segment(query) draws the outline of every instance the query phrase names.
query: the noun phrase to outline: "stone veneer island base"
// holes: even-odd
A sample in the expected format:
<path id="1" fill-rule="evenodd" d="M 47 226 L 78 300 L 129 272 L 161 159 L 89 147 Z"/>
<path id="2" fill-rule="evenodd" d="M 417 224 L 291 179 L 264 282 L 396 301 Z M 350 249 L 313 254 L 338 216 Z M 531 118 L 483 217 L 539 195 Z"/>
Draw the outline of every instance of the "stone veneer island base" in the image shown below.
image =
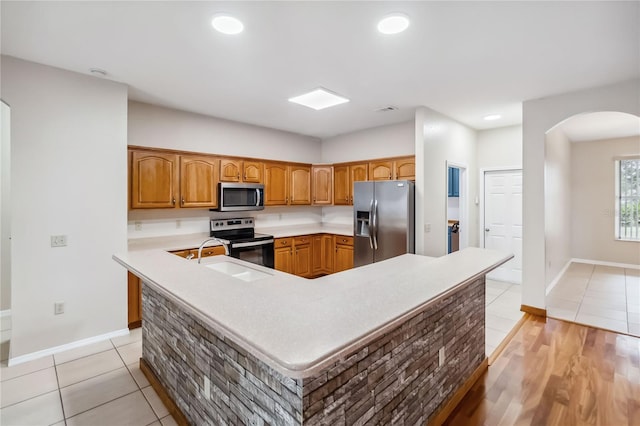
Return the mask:
<path id="1" fill-rule="evenodd" d="M 165 296 L 148 284 L 143 284 L 143 356 L 141 366 L 165 401 L 177 408 L 173 413 L 178 423 L 228 425 L 354 425 L 375 424 L 422 425 L 442 422 L 469 387 L 487 368 L 484 340 L 485 332 L 485 280 L 483 275 L 455 287 L 431 301 L 377 337 L 345 355 L 338 361 L 309 377 L 294 379 L 278 372 L 233 341 L 214 330 L 182 305 Z M 439 350 L 444 347 L 444 363 L 439 366 Z"/>

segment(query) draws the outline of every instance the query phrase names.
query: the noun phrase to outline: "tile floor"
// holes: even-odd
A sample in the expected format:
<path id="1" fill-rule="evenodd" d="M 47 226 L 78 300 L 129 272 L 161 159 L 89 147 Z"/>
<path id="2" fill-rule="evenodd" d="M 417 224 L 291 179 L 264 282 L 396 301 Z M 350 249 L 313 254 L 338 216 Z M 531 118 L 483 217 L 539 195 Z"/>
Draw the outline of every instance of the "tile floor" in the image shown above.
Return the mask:
<path id="1" fill-rule="evenodd" d="M 573 262 L 547 297 L 547 316 L 613 331 L 640 336 L 640 270 L 597 265 Z"/>
<path id="2" fill-rule="evenodd" d="M 7 426 L 50 425 L 174 425 L 174 420 L 138 367 L 138 361 L 141 355 L 141 329 L 136 329 L 128 335 L 64 352 L 8 368 L 5 361 L 0 368 L 0 425 Z"/>
<path id="3" fill-rule="evenodd" d="M 61 425 L 175 425 L 174 421 L 138 367 L 138 360 L 141 355 L 141 329 L 137 328 L 128 335 L 46 357 L 30 362 L 7 368 L 5 360 L 0 367 L 0 426 Z M 520 286 L 501 282 L 488 280 L 486 290 L 486 351 L 489 356 L 520 318 Z M 3 324 L 5 334 L 10 337 L 10 323 L 8 318 Z"/>
<path id="4" fill-rule="evenodd" d="M 521 285 L 486 279 L 486 292 L 485 337 L 486 355 L 490 356 L 524 314 L 520 311 L 521 303 Z"/>

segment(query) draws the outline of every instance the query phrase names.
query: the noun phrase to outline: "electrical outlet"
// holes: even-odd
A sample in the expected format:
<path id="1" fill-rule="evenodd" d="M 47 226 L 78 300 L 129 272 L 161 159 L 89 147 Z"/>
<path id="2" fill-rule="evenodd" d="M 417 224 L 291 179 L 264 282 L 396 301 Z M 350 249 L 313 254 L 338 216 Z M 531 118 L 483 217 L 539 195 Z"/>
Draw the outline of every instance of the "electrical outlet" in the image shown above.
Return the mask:
<path id="1" fill-rule="evenodd" d="M 67 236 L 65 235 L 55 235 L 50 237 L 51 239 L 51 247 L 62 247 L 67 246 Z"/>
<path id="2" fill-rule="evenodd" d="M 64 312 L 64 302 L 55 302 L 54 305 L 54 314 L 56 315 L 63 314 Z"/>
<path id="3" fill-rule="evenodd" d="M 429 233 L 431 230 L 431 224 L 428 223 L 424 225 L 424 231 L 425 233 Z"/>
<path id="4" fill-rule="evenodd" d="M 142 229 L 142 223 L 140 221 L 136 221 L 135 223 L 134 221 L 135 231 L 141 231 Z"/>
<path id="5" fill-rule="evenodd" d="M 441 366 L 444 364 L 445 360 L 445 347 L 441 347 L 438 353 L 439 357 L 439 364 L 437 365 Z"/>
<path id="6" fill-rule="evenodd" d="M 181 228 L 181 220 L 177 219 L 179 220 L 176 220 L 176 228 Z"/>

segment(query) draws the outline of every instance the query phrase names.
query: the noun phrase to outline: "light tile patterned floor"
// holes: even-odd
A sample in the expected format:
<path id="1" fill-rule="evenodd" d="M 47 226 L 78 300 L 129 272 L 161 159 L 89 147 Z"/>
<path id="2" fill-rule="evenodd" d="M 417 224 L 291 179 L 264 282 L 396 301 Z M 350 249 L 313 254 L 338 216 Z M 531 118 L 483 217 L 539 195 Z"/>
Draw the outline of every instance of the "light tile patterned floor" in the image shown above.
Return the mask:
<path id="1" fill-rule="evenodd" d="M 0 426 L 58 425 L 175 425 L 174 420 L 138 367 L 138 361 L 141 355 L 141 329 L 135 329 L 128 335 L 64 352 L 12 367 L 6 367 L 6 361 L 0 368 Z M 486 290 L 486 351 L 489 356 L 520 318 L 520 286 L 506 283 L 488 280 Z"/>
<path id="2" fill-rule="evenodd" d="M 633 335 L 640 336 L 640 270 L 597 265 L 573 262 L 547 297 L 547 315 L 553 318 L 566 320 L 582 324 Z"/>
<path id="3" fill-rule="evenodd" d="M 486 302 L 485 327 L 485 349 L 487 356 L 491 355 L 498 346 L 521 318 L 524 314 L 520 311 L 521 303 L 521 285 L 486 279 L 486 294 L 485 298 Z"/>
<path id="4" fill-rule="evenodd" d="M 141 355 L 141 329 L 136 329 L 126 336 L 86 346 L 8 368 L 5 361 L 0 368 L 0 424 L 4 426 L 48 425 L 175 425 L 174 420 L 138 367 L 138 360 Z"/>

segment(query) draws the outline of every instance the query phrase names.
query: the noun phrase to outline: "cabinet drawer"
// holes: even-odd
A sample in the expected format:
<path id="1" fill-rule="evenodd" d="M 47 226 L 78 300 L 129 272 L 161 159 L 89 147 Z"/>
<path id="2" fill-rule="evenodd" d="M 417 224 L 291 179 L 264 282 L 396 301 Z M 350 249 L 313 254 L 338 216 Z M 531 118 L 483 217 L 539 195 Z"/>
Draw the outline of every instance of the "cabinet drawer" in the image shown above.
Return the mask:
<path id="1" fill-rule="evenodd" d="M 294 244 L 297 246 L 308 244 L 312 243 L 311 242 L 311 236 L 307 235 L 303 236 L 300 236 L 294 237 Z"/>
<path id="2" fill-rule="evenodd" d="M 219 255 L 223 255 L 225 254 L 225 250 L 223 246 L 212 246 L 214 247 L 209 247 L 203 248 L 201 255 L 201 257 L 206 257 Z M 198 250 L 194 248 L 193 252 L 197 258 L 197 256 Z"/>
<path id="3" fill-rule="evenodd" d="M 291 247 L 293 240 L 294 239 L 290 237 L 288 238 L 279 238 L 275 239 L 274 246 L 275 249 L 282 247 Z"/>
<path id="4" fill-rule="evenodd" d="M 353 237 L 345 236 L 336 236 L 336 244 L 339 244 L 353 246 Z"/>

